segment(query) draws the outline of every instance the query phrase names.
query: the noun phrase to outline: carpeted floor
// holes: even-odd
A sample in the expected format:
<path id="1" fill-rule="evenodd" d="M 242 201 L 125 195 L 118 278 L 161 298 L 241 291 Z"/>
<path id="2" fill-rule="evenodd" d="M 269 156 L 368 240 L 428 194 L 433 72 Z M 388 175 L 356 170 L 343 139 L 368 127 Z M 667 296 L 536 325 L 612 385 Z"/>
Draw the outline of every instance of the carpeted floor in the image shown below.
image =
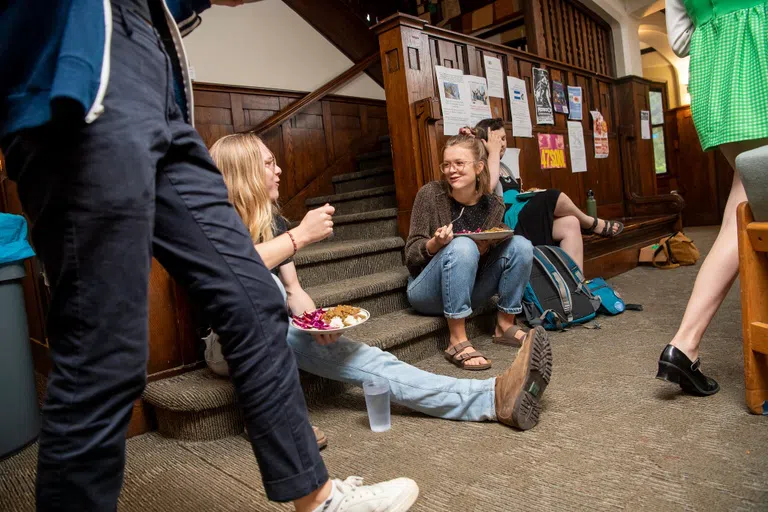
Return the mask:
<path id="1" fill-rule="evenodd" d="M 545 395 L 541 423 L 529 432 L 518 432 L 498 424 L 479 424 L 442 421 L 393 407 L 393 427 L 388 433 L 374 434 L 368 429 L 363 394 L 351 392 L 314 407 L 311 420 L 328 434 L 330 446 L 323 454 L 332 475 L 344 477 L 355 473 L 373 481 L 400 476 L 414 477 L 423 491 L 414 511 L 621 510 L 768 510 L 768 418 L 749 415 L 744 405 L 738 288 L 733 289 L 708 332 L 702 349 L 703 369 L 721 383 L 722 391 L 709 399 L 683 396 L 672 386 L 654 379 L 658 355 L 674 333 L 692 287 L 697 266 L 669 271 L 640 268 L 611 280 L 628 302 L 641 302 L 646 310 L 600 319 L 600 330 L 577 329 L 553 335 L 554 367 L 552 382 Z M 265 501 L 249 445 L 241 436 L 210 443 L 182 444 L 151 434 L 128 441 L 128 466 L 120 510 L 135 512 L 290 510 Z M 0 464 L 0 511 L 32 511 L 35 446 Z M 477 345 L 495 360 L 489 375 L 499 373 L 514 359 L 514 351 L 485 342 Z M 437 356 L 422 363 L 422 368 L 457 376 L 468 376 Z M 687 230 L 704 253 L 717 233 L 712 227 Z"/>

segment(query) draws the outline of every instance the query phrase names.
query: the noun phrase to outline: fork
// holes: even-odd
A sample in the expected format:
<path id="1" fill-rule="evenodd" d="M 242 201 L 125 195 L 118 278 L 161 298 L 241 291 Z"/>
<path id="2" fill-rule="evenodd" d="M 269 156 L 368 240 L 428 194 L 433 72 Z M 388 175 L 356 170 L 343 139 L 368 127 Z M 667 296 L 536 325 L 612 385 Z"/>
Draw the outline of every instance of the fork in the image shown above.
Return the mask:
<path id="1" fill-rule="evenodd" d="M 459 215 L 456 219 L 452 220 L 450 224 L 449 225 L 453 224 L 460 219 L 464 212 L 465 208 L 463 206 L 462 208 Z"/>

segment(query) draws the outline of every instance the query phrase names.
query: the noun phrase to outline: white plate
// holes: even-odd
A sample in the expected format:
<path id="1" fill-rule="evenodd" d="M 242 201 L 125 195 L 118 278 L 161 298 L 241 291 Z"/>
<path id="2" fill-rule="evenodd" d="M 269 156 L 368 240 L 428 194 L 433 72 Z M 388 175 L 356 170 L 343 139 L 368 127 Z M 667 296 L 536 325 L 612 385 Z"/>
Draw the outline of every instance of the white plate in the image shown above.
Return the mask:
<path id="1" fill-rule="evenodd" d="M 297 326 L 294 322 L 293 316 L 290 318 L 290 322 L 293 327 L 299 330 L 310 333 L 317 334 L 336 334 L 361 325 L 367 321 L 371 317 L 370 312 L 362 308 L 359 308 L 364 316 L 364 319 L 357 324 L 352 326 L 347 326 L 342 328 L 334 329 L 323 330 L 317 329 L 308 329 Z M 325 311 L 332 308 L 319 308 Z"/>
<path id="2" fill-rule="evenodd" d="M 514 235 L 514 230 L 506 230 L 504 231 L 485 232 L 477 233 L 471 233 L 455 234 L 456 237 L 468 237 L 474 240 L 478 241 L 495 240 L 499 240 L 508 238 Z"/>

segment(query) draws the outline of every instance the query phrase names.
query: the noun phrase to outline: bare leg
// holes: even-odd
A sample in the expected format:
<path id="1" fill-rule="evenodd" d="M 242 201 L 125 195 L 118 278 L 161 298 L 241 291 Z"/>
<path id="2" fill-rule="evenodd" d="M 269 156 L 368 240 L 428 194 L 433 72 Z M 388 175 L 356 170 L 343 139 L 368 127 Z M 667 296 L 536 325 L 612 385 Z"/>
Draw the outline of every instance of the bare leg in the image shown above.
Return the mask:
<path id="1" fill-rule="evenodd" d="M 321 506 L 329 497 L 331 491 L 332 483 L 329 479 L 324 485 L 310 494 L 299 499 L 293 502 L 296 512 L 310 512 Z"/>
<path id="2" fill-rule="evenodd" d="M 561 248 L 572 258 L 579 268 L 583 270 L 583 264 L 584 252 L 583 241 L 580 229 L 580 223 L 578 218 L 571 215 L 560 217 L 555 219 L 553 225 L 553 239 L 558 242 Z M 565 196 L 561 194 L 561 197 Z"/>
<path id="3" fill-rule="evenodd" d="M 450 345 L 454 345 L 468 340 L 468 336 L 466 332 L 466 319 L 455 319 L 447 318 L 450 335 Z M 465 365 L 467 366 L 487 364 L 487 360 L 484 358 L 476 358 L 465 361 Z M 461 354 L 474 351 L 473 347 L 469 347 L 460 352 Z"/>
<path id="4" fill-rule="evenodd" d="M 572 216 L 578 219 L 581 228 L 586 229 L 590 228 L 594 222 L 593 218 L 587 215 L 577 207 L 569 197 L 565 193 L 561 193 L 558 199 L 554 212 L 555 217 L 561 217 Z M 594 230 L 595 233 L 600 233 L 605 226 L 605 220 L 601 219 L 598 219 L 598 223 Z M 618 230 L 618 226 L 614 226 L 614 232 Z"/>
<path id="5" fill-rule="evenodd" d="M 499 337 L 503 336 L 504 332 L 511 327 L 515 325 L 515 315 L 509 314 L 499 310 L 497 313 L 497 321 L 495 331 L 495 336 Z M 520 330 L 514 336 L 522 342 L 526 338 L 526 333 Z"/>
<path id="6" fill-rule="evenodd" d="M 738 254 L 736 212 L 737 205 L 747 200 L 738 172 L 736 172 L 726 206 L 720 231 L 714 244 L 701 267 L 680 326 L 671 343 L 686 354 L 692 361 L 698 357 L 699 347 L 702 337 L 738 274 Z M 720 148 L 733 168 L 737 154 L 768 144 L 766 139 L 741 143 L 727 144 Z"/>

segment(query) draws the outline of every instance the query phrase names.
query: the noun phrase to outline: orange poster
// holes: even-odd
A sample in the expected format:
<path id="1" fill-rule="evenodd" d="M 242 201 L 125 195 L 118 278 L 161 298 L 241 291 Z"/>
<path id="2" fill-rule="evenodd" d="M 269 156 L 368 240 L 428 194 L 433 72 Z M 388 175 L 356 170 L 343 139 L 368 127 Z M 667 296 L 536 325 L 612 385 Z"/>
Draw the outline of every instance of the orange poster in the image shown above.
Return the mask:
<path id="1" fill-rule="evenodd" d="M 607 158 L 609 155 L 609 151 L 608 130 L 607 123 L 602 115 L 599 111 L 590 111 L 593 118 L 593 132 L 595 151 L 595 158 Z"/>
<path id="2" fill-rule="evenodd" d="M 566 168 L 566 159 L 564 149 L 564 138 L 562 135 L 546 134 L 538 134 L 538 140 L 540 151 L 541 169 Z"/>

